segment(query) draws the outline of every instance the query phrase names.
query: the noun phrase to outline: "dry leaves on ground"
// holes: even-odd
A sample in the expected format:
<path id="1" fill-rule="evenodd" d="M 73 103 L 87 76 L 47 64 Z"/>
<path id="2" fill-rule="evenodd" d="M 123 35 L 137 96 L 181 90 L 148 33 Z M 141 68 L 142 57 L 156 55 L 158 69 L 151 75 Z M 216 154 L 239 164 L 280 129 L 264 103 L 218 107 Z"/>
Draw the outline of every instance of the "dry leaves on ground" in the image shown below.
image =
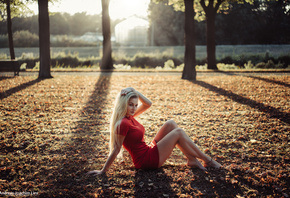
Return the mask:
<path id="1" fill-rule="evenodd" d="M 45 197 L 104 197 L 108 196 L 163 197 L 188 197 L 192 196 L 263 197 L 269 196 L 280 197 L 289 197 L 290 172 L 289 159 L 290 143 L 289 122 L 290 104 L 289 100 L 290 90 L 290 77 L 286 76 L 269 77 L 233 76 L 199 77 L 197 82 L 186 81 L 174 76 L 131 76 L 106 74 L 99 76 L 57 76 L 53 79 L 37 80 L 33 77 L 0 77 L 0 107 L 1 111 L 0 136 L 0 192 L 38 192 L 38 196 Z M 154 135 L 166 120 L 174 119 L 204 151 L 222 164 L 224 168 L 220 170 L 209 170 L 205 172 L 184 166 L 186 160 L 177 148 L 163 167 L 157 170 L 145 171 L 134 169 L 127 152 L 123 162 L 115 162 L 107 174 L 95 177 L 83 177 L 86 172 L 95 169 L 101 169 L 108 153 L 109 121 L 116 94 L 123 88 L 129 86 L 135 88 L 152 100 L 153 106 L 137 119 L 146 128 L 146 141 L 150 142 Z"/>

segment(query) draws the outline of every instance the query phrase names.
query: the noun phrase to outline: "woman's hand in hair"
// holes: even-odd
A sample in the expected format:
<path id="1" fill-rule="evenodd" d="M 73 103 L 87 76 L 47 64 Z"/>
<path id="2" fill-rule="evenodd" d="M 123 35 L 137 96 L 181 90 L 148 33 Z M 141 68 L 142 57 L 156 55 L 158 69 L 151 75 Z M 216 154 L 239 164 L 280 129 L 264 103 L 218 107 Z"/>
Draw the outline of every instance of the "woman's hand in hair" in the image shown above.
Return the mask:
<path id="1" fill-rule="evenodd" d="M 95 176 L 100 175 L 105 173 L 105 171 L 101 170 L 95 170 L 91 171 L 90 170 L 87 174 L 86 172 L 86 176 Z"/>
<path id="2" fill-rule="evenodd" d="M 121 96 L 127 95 L 130 91 L 131 92 L 135 91 L 135 89 L 131 87 L 127 87 L 129 88 L 122 89 L 121 92 Z"/>

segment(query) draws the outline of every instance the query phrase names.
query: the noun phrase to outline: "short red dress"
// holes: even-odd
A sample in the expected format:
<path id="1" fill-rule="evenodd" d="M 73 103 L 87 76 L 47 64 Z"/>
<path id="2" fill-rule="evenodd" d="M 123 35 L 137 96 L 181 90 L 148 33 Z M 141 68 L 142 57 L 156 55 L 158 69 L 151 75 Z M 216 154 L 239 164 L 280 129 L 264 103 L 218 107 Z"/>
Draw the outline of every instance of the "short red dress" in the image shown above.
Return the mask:
<path id="1" fill-rule="evenodd" d="M 119 135 L 121 135 L 125 136 L 125 138 L 123 144 L 124 148 L 129 152 L 132 158 L 135 168 L 140 169 L 154 169 L 158 168 L 159 162 L 159 156 L 157 144 L 151 143 L 150 146 L 145 143 L 144 138 L 145 130 L 143 126 L 136 119 L 131 116 L 127 117 L 124 117 L 121 122 L 120 125 L 120 130 L 117 130 Z"/>

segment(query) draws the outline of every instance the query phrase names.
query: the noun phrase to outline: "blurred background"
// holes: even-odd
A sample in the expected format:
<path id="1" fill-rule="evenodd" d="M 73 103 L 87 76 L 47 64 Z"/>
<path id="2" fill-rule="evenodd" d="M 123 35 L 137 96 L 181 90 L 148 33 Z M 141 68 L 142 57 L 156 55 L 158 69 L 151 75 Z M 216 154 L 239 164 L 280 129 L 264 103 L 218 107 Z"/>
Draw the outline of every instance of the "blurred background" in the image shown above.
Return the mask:
<path id="1" fill-rule="evenodd" d="M 139 67 L 151 67 L 164 66 L 165 61 L 172 60 L 175 66 L 183 64 L 184 48 L 184 8 L 168 1 L 157 2 L 148 0 L 111 0 L 109 9 L 111 20 L 111 38 L 113 49 L 113 58 L 115 64 L 129 65 Z M 219 10 L 215 18 L 216 56 L 218 62 L 243 66 L 247 64 L 258 64 L 270 56 L 277 67 L 280 59 L 285 59 L 289 61 L 290 45 L 290 5 L 289 1 L 280 0 L 276 1 L 255 0 L 251 3 L 244 1 L 228 3 Z M 101 0 L 88 0 L 84 1 L 76 0 L 58 0 L 49 4 L 50 17 L 51 49 L 53 62 L 59 66 L 69 64 L 72 68 L 81 65 L 98 65 L 102 52 L 102 29 Z M 30 60 L 27 65 L 30 69 L 34 67 L 39 55 L 38 46 L 39 41 L 38 34 L 38 8 L 37 3 L 28 3 L 22 8 L 22 12 L 12 18 L 13 37 L 16 57 L 20 60 Z M 206 22 L 204 14 L 196 7 L 195 27 L 197 64 L 202 65 L 206 63 Z M 7 23 L 4 3 L 1 3 L 0 40 L 0 60 L 9 58 Z M 60 62 L 65 56 L 68 62 Z M 279 67 L 288 67 L 288 62 Z M 154 57 L 154 60 L 147 60 Z"/>

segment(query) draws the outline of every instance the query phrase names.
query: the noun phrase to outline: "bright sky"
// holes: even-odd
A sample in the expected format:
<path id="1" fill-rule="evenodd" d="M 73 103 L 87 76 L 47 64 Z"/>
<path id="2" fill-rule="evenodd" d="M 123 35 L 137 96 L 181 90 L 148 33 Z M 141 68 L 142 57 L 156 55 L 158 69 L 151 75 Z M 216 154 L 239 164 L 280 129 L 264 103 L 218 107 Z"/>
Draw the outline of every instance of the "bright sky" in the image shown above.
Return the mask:
<path id="1" fill-rule="evenodd" d="M 109 10 L 110 16 L 112 19 L 123 18 L 134 15 L 143 16 L 147 16 L 147 11 L 150 0 L 111 0 L 110 2 L 110 6 Z M 101 13 L 101 0 L 60 0 L 57 2 L 52 4 L 51 2 L 49 5 L 49 11 L 52 12 L 66 12 L 72 14 L 79 12 L 86 12 L 89 14 L 97 14 Z M 28 6 L 36 15 L 38 12 L 38 6 L 36 2 Z"/>

